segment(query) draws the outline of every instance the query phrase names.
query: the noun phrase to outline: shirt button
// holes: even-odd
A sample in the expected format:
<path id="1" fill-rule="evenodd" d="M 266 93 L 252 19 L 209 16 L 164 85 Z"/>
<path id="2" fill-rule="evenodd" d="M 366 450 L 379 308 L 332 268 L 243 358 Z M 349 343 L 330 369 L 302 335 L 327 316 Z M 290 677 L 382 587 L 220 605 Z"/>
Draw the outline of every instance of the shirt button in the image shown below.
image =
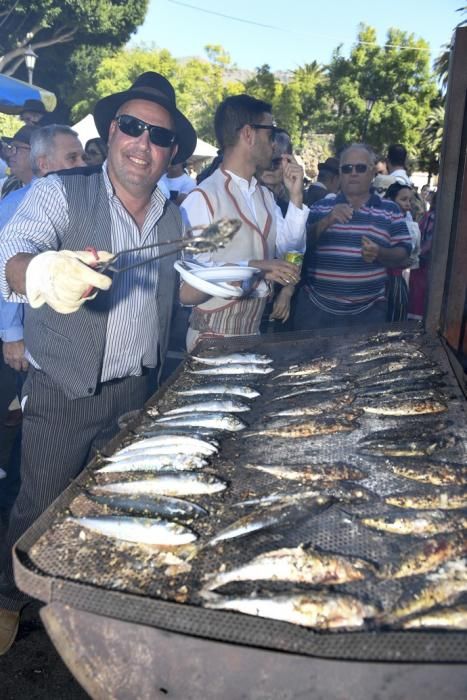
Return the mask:
<path id="1" fill-rule="evenodd" d="M 94 393 L 94 389 L 95 388 L 91 387 L 87 389 L 87 393 L 91 395 L 92 394 Z"/>

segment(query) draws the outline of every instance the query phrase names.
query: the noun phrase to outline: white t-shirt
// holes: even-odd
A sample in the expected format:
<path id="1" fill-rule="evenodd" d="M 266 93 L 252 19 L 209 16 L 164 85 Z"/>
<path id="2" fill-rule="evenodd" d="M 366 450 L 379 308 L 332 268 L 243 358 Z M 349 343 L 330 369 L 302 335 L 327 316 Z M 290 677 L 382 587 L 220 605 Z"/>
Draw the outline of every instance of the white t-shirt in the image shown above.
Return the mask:
<path id="1" fill-rule="evenodd" d="M 166 186 L 169 191 L 174 191 L 180 194 L 189 194 L 192 190 L 196 188 L 196 181 L 194 180 L 188 175 L 185 173 L 175 178 L 169 178 L 166 174 L 162 176 L 161 180 Z"/>

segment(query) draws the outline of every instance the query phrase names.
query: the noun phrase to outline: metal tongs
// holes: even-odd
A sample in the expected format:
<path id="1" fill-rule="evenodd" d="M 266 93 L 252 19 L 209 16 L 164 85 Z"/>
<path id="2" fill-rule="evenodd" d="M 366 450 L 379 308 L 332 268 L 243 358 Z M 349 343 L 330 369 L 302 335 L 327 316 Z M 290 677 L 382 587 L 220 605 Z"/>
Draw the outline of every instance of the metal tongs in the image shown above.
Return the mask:
<path id="1" fill-rule="evenodd" d="M 221 219 L 207 226 L 195 226 L 186 230 L 185 235 L 201 230 L 201 235 L 189 238 L 185 237 L 168 241 L 161 241 L 147 245 L 119 251 L 106 261 L 99 261 L 96 249 L 88 246 L 86 250 L 94 254 L 96 261 L 88 266 L 100 273 L 110 272 L 115 273 L 122 273 L 178 252 L 183 250 L 195 254 L 214 251 L 227 245 L 241 226 L 241 221 L 237 219 Z M 170 250 L 124 267 L 115 267 L 115 263 L 120 256 L 169 245 L 174 247 Z M 95 298 L 97 292 L 94 287 L 89 287 L 84 293 L 81 298 L 90 300 Z"/>
<path id="2" fill-rule="evenodd" d="M 149 263 L 183 250 L 195 254 L 214 251 L 227 245 L 241 226 L 241 221 L 237 219 L 221 219 L 207 226 L 197 226 L 187 229 L 185 234 L 189 234 L 199 230 L 203 231 L 199 236 L 187 238 L 185 237 L 168 241 L 162 241 L 144 246 L 123 250 L 117 253 L 105 262 L 96 261 L 92 266 L 93 270 L 102 273 L 109 271 L 115 273 L 121 273 Z M 170 245 L 176 246 L 169 251 L 158 254 L 149 258 L 121 268 L 115 267 L 115 263 L 120 256 L 143 251 L 148 249 L 160 247 Z M 86 249 L 96 252 L 91 247 Z"/>

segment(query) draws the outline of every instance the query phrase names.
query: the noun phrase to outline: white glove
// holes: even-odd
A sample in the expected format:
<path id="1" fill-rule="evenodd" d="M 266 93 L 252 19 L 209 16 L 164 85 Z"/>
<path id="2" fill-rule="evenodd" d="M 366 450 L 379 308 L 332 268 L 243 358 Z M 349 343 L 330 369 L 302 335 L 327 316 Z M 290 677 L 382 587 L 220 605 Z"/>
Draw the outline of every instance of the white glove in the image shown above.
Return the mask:
<path id="1" fill-rule="evenodd" d="M 59 251 L 49 251 L 39 254 L 31 259 L 26 271 L 26 293 L 31 308 L 37 308 L 46 303 L 57 312 L 66 314 L 77 311 L 84 302 L 95 296 L 82 296 L 92 288 L 106 290 L 110 288 L 112 281 L 110 277 L 92 270 L 88 265 L 96 263 L 96 256 L 91 251 L 78 251 L 63 250 Z M 97 251 L 99 262 L 105 262 L 114 256 L 106 251 Z"/>

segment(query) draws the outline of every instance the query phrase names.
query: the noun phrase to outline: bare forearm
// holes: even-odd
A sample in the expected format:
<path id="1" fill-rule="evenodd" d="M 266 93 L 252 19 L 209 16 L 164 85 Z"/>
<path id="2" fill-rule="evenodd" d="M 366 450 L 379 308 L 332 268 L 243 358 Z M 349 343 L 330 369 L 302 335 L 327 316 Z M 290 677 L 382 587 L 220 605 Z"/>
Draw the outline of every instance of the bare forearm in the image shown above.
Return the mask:
<path id="1" fill-rule="evenodd" d="M 307 247 L 312 246 L 317 242 L 321 235 L 329 226 L 328 216 L 324 218 L 317 222 L 311 225 L 307 225 Z"/>
<path id="2" fill-rule="evenodd" d="M 16 293 L 24 295 L 26 294 L 26 270 L 31 260 L 34 256 L 32 254 L 24 253 L 19 253 L 6 262 L 5 272 L 7 281 L 11 289 Z"/>
<path id="3" fill-rule="evenodd" d="M 179 296 L 181 304 L 186 305 L 197 305 L 202 303 L 206 301 L 211 298 L 211 296 L 193 287 L 186 283 L 183 283 L 180 288 Z"/>
<path id="4" fill-rule="evenodd" d="M 404 247 L 386 248 L 379 247 L 379 251 L 377 257 L 378 262 L 387 267 L 402 267 L 408 263 L 408 256 L 407 251 Z"/>

